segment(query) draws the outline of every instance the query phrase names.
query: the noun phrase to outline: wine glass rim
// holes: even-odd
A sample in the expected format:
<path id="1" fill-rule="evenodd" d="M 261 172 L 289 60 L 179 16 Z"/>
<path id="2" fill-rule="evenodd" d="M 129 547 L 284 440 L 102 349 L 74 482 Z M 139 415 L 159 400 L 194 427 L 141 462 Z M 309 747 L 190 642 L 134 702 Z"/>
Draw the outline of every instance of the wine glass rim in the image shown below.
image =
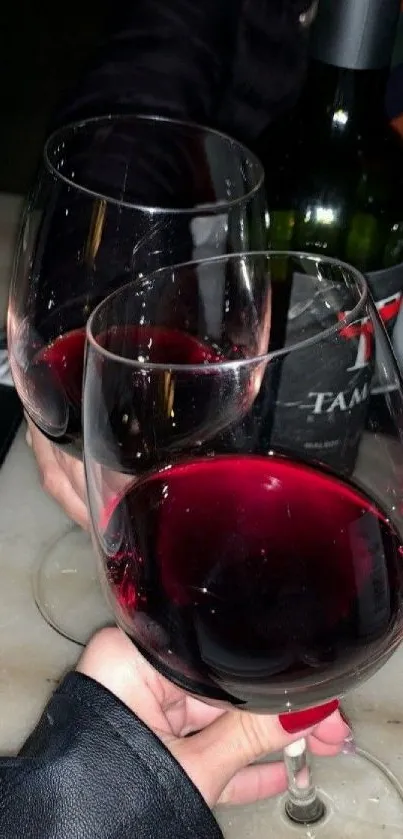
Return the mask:
<path id="1" fill-rule="evenodd" d="M 91 198 L 105 201 L 109 204 L 149 214 L 182 216 L 211 214 L 218 215 L 239 205 L 248 202 L 262 188 L 265 176 L 263 166 L 259 158 L 243 143 L 223 132 L 198 123 L 156 114 L 139 114 L 112 113 L 70 122 L 63 127 L 57 129 L 50 135 L 45 144 L 43 154 L 44 164 L 49 173 L 58 180 Z M 207 135 L 216 137 L 227 142 L 243 152 L 245 156 L 255 167 L 259 174 L 250 190 L 244 194 L 232 199 L 196 204 L 192 207 L 178 208 L 151 206 L 115 198 L 101 191 L 93 190 L 59 172 L 50 159 L 51 149 L 55 142 L 64 135 L 72 134 L 87 126 L 104 124 L 111 124 L 118 120 L 130 122 L 140 121 L 154 123 L 165 123 L 196 132 L 203 132 Z"/>
<path id="2" fill-rule="evenodd" d="M 288 355 L 292 352 L 307 348 L 334 336 L 359 319 L 360 313 L 368 298 L 368 285 L 362 273 L 352 266 L 338 259 L 300 251 L 280 251 L 251 251 L 234 253 L 190 261 L 160 268 L 144 277 L 133 280 L 113 292 L 98 304 L 90 315 L 86 325 L 86 335 L 87 345 L 91 345 L 97 353 L 110 361 L 121 363 L 138 370 L 147 371 L 202 372 L 206 373 L 216 370 L 232 370 L 275 360 Z M 281 257 L 297 258 L 339 267 L 345 269 L 355 278 L 359 292 L 359 299 L 355 306 L 333 325 L 308 338 L 276 351 L 246 358 L 196 364 L 183 364 L 164 362 L 151 362 L 135 360 L 115 353 L 102 346 L 94 335 L 92 329 L 99 312 L 106 303 L 137 284 L 140 279 L 151 279 L 167 271 L 174 271 L 180 268 L 190 268 L 208 264 L 223 263 L 244 257 L 264 257 L 269 259 Z"/>

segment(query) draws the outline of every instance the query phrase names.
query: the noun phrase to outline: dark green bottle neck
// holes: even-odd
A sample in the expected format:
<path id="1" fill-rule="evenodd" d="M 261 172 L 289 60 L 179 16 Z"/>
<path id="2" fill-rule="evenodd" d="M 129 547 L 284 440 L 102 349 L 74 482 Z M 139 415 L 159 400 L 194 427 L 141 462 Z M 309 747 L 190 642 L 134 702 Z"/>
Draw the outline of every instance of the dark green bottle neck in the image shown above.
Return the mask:
<path id="1" fill-rule="evenodd" d="M 325 131 L 341 137 L 382 126 L 386 121 L 385 101 L 387 84 L 389 76 L 389 69 L 365 70 L 352 70 L 334 66 L 313 60 L 310 64 L 301 107 L 306 107 L 315 114 L 315 122 L 320 132 Z"/>

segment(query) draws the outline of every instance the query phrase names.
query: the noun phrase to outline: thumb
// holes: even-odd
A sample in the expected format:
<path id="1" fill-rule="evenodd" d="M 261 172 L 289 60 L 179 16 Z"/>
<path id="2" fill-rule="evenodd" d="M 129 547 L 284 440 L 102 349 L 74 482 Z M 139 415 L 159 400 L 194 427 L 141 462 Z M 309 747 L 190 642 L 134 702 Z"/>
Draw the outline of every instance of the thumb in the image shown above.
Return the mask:
<path id="1" fill-rule="evenodd" d="M 286 734 L 277 717 L 273 716 L 251 714 L 244 711 L 230 711 L 220 717 L 201 732 L 170 745 L 170 748 L 200 791 L 210 807 L 216 804 L 223 790 L 237 772 L 263 756 L 281 750 L 296 739 L 296 735 Z M 308 732 L 304 731 L 299 733 L 298 737 L 304 737 Z"/>

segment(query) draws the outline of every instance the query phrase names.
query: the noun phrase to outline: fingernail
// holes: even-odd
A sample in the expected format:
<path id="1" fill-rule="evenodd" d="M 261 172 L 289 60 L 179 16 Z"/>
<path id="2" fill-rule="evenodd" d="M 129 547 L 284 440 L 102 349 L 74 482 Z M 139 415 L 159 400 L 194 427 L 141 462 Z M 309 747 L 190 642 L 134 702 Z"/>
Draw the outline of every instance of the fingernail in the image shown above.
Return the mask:
<path id="1" fill-rule="evenodd" d="M 302 711 L 279 715 L 280 724 L 287 733 L 292 734 L 317 725 L 338 709 L 339 705 L 338 700 L 334 700 L 321 706 L 307 709 Z"/>

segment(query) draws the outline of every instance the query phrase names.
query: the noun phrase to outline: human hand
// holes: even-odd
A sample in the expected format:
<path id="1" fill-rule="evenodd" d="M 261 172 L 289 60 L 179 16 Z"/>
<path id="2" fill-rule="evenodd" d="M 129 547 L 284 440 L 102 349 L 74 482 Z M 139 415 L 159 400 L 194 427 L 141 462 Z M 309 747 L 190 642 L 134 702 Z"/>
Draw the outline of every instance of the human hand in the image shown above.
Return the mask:
<path id="1" fill-rule="evenodd" d="M 51 443 L 26 416 L 28 426 L 26 436 L 27 443 L 33 450 L 39 471 L 41 483 L 46 493 L 58 503 L 69 517 L 85 530 L 89 529 L 89 519 L 86 501 L 86 495 L 84 469 L 81 461 L 69 455 Z"/>
<path id="2" fill-rule="evenodd" d="M 87 646 L 77 666 L 77 670 L 96 680 L 113 693 L 153 731 L 171 752 L 197 787 L 210 807 L 220 804 L 244 804 L 284 792 L 287 786 L 285 768 L 282 762 L 252 765 L 259 758 L 282 749 L 298 737 L 287 734 L 282 728 L 277 717 L 251 714 L 240 710 L 225 710 L 212 707 L 190 696 L 160 675 L 141 655 L 129 639 L 118 629 L 107 628 L 98 633 Z M 340 752 L 346 739 L 352 734 L 337 711 L 313 730 L 298 733 L 308 737 L 310 750 L 319 755 L 335 755 Z"/>

